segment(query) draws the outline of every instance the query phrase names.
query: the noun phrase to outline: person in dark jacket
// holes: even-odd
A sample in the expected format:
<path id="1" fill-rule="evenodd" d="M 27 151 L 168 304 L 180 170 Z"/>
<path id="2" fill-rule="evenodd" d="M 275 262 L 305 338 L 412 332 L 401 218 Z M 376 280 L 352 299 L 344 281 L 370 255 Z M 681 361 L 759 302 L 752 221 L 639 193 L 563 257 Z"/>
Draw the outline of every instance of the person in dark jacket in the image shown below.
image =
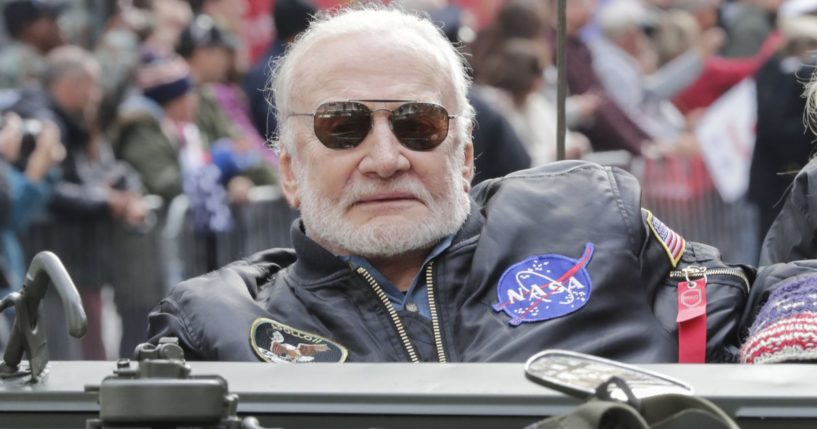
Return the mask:
<path id="1" fill-rule="evenodd" d="M 76 46 L 65 46 L 53 50 L 47 57 L 42 91 L 36 90 L 30 93 L 18 103 L 15 109 L 25 116 L 54 122 L 58 125 L 60 138 L 66 149 L 66 159 L 61 163 L 62 177 L 56 184 L 49 202 L 49 211 L 52 216 L 51 228 L 39 231 L 46 238 L 47 248 L 54 251 L 62 259 L 77 285 L 89 318 L 89 331 L 82 343 L 84 357 L 88 359 L 106 359 L 102 342 L 101 314 L 102 304 L 100 291 L 103 285 L 132 281 L 143 284 L 150 282 L 145 278 L 123 279 L 115 275 L 119 267 L 135 263 L 131 261 L 118 261 L 116 257 L 128 244 L 113 239 L 118 226 L 141 226 L 147 212 L 147 207 L 142 198 L 142 185 L 135 171 L 125 164 L 115 160 L 110 146 L 94 128 L 94 120 L 101 93 L 99 64 L 89 52 Z M 141 319 L 123 318 L 124 329 L 129 336 L 143 329 Z M 118 295 L 116 300 L 121 312 L 127 312 L 135 304 L 135 300 L 120 300 Z M 54 352 L 57 356 L 70 357 L 60 354 L 65 351 L 55 347 Z M 148 310 L 143 306 L 140 314 L 142 319 Z M 140 329 L 130 329 L 135 323 Z"/>
<path id="2" fill-rule="evenodd" d="M 46 123 L 38 136 L 26 136 L 25 127 L 19 116 L 12 112 L 8 112 L 0 117 L 0 299 L 22 288 L 26 272 L 26 268 L 21 238 L 34 218 L 43 213 L 58 172 L 55 168 L 65 156 L 65 150 L 60 142 L 58 128 L 52 123 Z M 5 349 L 14 319 L 14 311 L 5 311 L 0 316 L 0 351 Z M 32 139 L 33 147 L 30 154 L 23 154 L 24 142 L 28 137 Z"/>
<path id="3" fill-rule="evenodd" d="M 767 331 L 752 324 L 767 306 L 787 302 L 777 280 L 817 270 L 817 261 L 767 267 L 756 273 L 753 268 L 724 264 L 715 248 L 687 241 L 641 207 L 638 182 L 626 172 L 580 161 L 559 162 L 484 182 L 472 190 L 473 150 L 470 135 L 474 113 L 467 99 L 468 82 L 461 58 L 431 22 L 390 8 L 347 9 L 313 24 L 280 62 L 272 83 L 279 111 L 282 190 L 291 204 L 301 210 L 302 217 L 292 225 L 293 249 L 272 249 L 176 286 L 149 317 L 150 342 L 157 343 L 164 335 L 177 337 L 188 359 L 284 362 L 400 361 L 433 362 L 522 361 L 543 348 L 563 348 L 631 362 L 733 362 L 741 359 L 739 348 L 750 325 L 759 336 Z M 774 351 L 753 352 L 751 361 L 774 361 Z M 785 290 L 813 291 L 813 286 L 788 283 Z"/>
<path id="4" fill-rule="evenodd" d="M 761 67 L 755 76 L 757 91 L 757 113 L 756 136 L 750 171 L 748 197 L 757 207 L 760 218 L 758 236 L 762 241 L 780 210 L 782 200 L 796 173 L 804 167 L 815 150 L 814 136 L 806 132 L 802 116 L 807 103 L 803 97 L 803 81 L 808 79 L 817 64 L 817 57 L 814 53 L 817 48 L 817 4 L 812 4 L 811 15 L 781 16 L 780 25 L 785 42 L 780 50 Z"/>
<path id="5" fill-rule="evenodd" d="M 269 140 L 275 137 L 278 127 L 274 113 L 275 106 L 271 105 L 266 93 L 266 85 L 269 80 L 270 72 L 276 60 L 282 56 L 288 44 L 299 34 L 308 27 L 310 18 L 319 10 L 308 0 L 277 0 L 275 4 L 272 17 L 277 36 L 271 42 L 265 53 L 245 76 L 243 86 L 249 99 L 253 122 L 258 132 Z"/>
<path id="6" fill-rule="evenodd" d="M 817 191 L 817 160 L 812 156 L 809 161 L 797 174 L 790 187 L 784 203 L 765 237 L 761 251 L 760 264 L 767 264 L 817 258 Z M 806 87 L 803 103 L 806 113 L 806 121 L 811 132 L 806 134 L 810 137 L 817 133 L 817 74 L 814 74 Z"/>

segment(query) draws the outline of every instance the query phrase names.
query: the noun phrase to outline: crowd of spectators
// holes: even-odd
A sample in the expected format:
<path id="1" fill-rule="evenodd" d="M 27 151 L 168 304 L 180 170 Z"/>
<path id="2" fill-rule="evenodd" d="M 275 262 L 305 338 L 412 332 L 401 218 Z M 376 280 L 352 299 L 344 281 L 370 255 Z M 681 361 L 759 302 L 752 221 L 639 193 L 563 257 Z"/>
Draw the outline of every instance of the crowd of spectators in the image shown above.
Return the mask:
<path id="1" fill-rule="evenodd" d="M 145 239 L 138 234 L 152 222 L 162 222 L 162 208 L 179 195 L 187 197 L 198 246 L 214 253 L 212 235 L 233 228 L 230 205 L 247 204 L 252 187 L 276 184 L 277 155 L 267 147 L 277 131 L 267 87 L 271 66 L 319 9 L 308 0 L 274 0 L 271 18 L 276 32 L 262 56 L 252 62 L 238 35 L 248 0 L 112 0 L 106 3 L 105 23 L 92 41 L 66 39 L 63 16 L 79 3 L 39 0 L 2 1 L 6 37 L 0 49 L 0 103 L 3 125 L 0 129 L 0 298 L 21 286 L 25 265 L 20 242 L 31 219 L 47 217 L 56 240 L 81 249 L 64 246 L 61 256 L 79 288 L 91 325 L 80 357 L 104 359 L 100 287 L 113 284 L 124 333 L 119 353 L 125 357 L 144 336 L 146 313 L 165 291 L 164 276 L 148 267 L 161 264 L 160 256 L 140 254 Z M 750 194 L 761 211 L 761 236 L 769 226 L 792 175 L 808 161 L 812 146 L 803 124 L 802 82 L 810 77 L 817 47 L 817 0 L 571 0 L 567 2 L 567 157 L 579 159 L 595 152 L 620 150 L 637 157 L 695 157 L 701 149 L 693 130 L 706 108 L 745 77 L 757 79 L 758 121 Z M 392 0 L 403 7 L 427 13 L 470 61 L 475 84 L 468 96 L 478 113 L 475 130 L 476 182 L 556 160 L 556 0 L 498 0 L 493 21 L 479 29 L 469 11 L 445 0 Z"/>

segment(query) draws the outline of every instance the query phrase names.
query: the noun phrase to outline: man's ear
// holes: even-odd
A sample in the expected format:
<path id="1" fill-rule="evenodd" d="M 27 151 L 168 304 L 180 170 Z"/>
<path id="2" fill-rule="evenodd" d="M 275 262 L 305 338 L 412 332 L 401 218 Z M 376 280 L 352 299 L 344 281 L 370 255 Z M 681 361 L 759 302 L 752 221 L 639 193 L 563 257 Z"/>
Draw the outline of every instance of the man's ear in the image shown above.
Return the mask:
<path id="1" fill-rule="evenodd" d="M 472 141 L 470 139 L 464 143 L 463 156 L 465 157 L 462 169 L 463 180 L 464 184 L 464 191 L 469 192 L 471 188 L 471 183 L 474 177 L 474 149 Z"/>
<path id="2" fill-rule="evenodd" d="M 279 155 L 279 170 L 282 190 L 287 200 L 292 207 L 299 210 L 301 201 L 299 183 L 297 179 L 297 175 L 294 170 L 293 159 L 286 148 L 282 148 Z"/>

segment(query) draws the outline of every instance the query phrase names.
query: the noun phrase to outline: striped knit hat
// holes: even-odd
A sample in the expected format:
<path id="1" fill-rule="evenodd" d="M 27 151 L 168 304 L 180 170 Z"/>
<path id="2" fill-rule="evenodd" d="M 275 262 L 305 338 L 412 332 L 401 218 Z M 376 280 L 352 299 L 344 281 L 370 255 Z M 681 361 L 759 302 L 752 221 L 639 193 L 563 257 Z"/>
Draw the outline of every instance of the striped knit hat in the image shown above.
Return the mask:
<path id="1" fill-rule="evenodd" d="M 769 295 L 769 299 L 759 312 L 741 349 L 741 362 L 746 363 L 773 363 L 799 361 L 817 361 L 817 276 L 809 275 L 798 277 L 785 281 Z"/>
<path id="2" fill-rule="evenodd" d="M 137 81 L 145 96 L 160 104 L 164 104 L 187 93 L 193 86 L 189 68 L 185 61 L 181 58 L 176 56 L 168 57 L 161 57 L 148 54 L 143 56 L 142 64 L 137 73 Z"/>

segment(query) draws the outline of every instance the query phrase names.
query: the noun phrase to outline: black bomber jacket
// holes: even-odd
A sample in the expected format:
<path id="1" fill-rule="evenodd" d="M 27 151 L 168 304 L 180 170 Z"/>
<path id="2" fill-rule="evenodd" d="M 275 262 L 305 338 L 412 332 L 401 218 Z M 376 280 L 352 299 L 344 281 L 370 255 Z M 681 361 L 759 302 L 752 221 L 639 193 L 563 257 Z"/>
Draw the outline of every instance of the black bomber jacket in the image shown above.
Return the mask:
<path id="1" fill-rule="evenodd" d="M 636 179 L 624 171 L 579 161 L 558 162 L 485 182 L 472 191 L 472 212 L 448 249 L 424 267 L 420 275 L 429 280 L 430 320 L 408 310 L 396 311 L 366 270 L 356 270 L 309 239 L 297 220 L 292 229 L 294 249 L 271 249 L 177 285 L 149 316 L 149 338 L 154 343 L 164 336 L 177 336 L 189 359 L 239 361 L 300 362 L 348 361 L 383 362 L 428 361 L 469 362 L 520 361 L 545 348 L 567 349 L 635 363 L 678 362 L 678 282 L 706 278 L 706 361 L 735 362 L 740 341 L 755 309 L 748 309 L 749 295 L 769 292 L 750 289 L 756 273 L 752 267 L 725 265 L 714 247 L 684 240 L 640 206 L 640 188 Z M 763 294 L 751 298 L 755 308 L 763 303 Z"/>

